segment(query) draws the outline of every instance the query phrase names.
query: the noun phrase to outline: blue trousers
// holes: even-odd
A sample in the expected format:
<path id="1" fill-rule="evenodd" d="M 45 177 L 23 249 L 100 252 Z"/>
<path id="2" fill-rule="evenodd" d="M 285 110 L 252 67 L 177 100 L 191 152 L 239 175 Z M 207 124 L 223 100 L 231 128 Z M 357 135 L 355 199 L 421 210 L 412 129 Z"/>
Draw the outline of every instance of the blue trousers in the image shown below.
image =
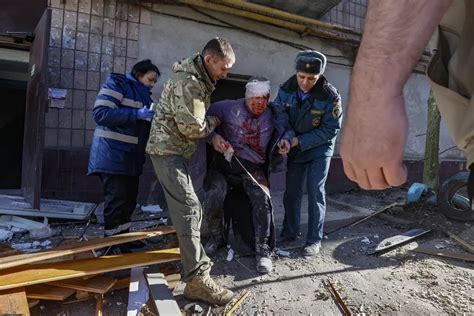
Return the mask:
<path id="1" fill-rule="evenodd" d="M 320 157 L 310 161 L 302 163 L 294 162 L 288 162 L 288 170 L 286 174 L 286 188 L 283 199 L 285 211 L 283 226 L 282 236 L 291 239 L 295 238 L 299 233 L 304 179 L 306 175 L 307 190 L 308 194 L 308 230 L 306 238 L 306 244 L 313 244 L 321 241 L 323 237 L 323 226 L 326 212 L 325 185 L 329 169 L 331 157 Z"/>

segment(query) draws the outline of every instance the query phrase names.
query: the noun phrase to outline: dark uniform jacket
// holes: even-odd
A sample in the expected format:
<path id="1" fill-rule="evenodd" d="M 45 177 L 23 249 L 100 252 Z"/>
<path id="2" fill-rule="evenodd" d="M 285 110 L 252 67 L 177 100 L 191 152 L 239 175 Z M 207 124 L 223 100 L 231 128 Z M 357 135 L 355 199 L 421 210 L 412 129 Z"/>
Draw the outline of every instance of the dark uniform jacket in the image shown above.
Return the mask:
<path id="1" fill-rule="evenodd" d="M 145 148 L 150 128 L 150 122 L 142 120 L 137 120 L 137 110 L 143 107 L 149 107 L 152 102 L 150 95 L 150 89 L 132 76 L 112 73 L 107 79 L 99 92 L 94 105 L 93 116 L 97 125 L 94 134 L 91 146 L 88 170 L 88 174 L 104 173 L 137 176 L 141 175 L 145 158 Z"/>
<path id="2" fill-rule="evenodd" d="M 285 104 L 289 117 L 289 123 L 294 134 L 299 140 L 299 145 L 291 149 L 288 157 L 289 161 L 300 162 L 307 162 L 315 158 L 322 157 L 330 157 L 333 155 L 336 136 L 341 128 L 342 120 L 342 111 L 340 95 L 336 88 L 329 83 L 325 77 L 321 75 L 314 87 L 309 92 L 310 96 L 301 102 L 299 97 L 297 80 L 295 75 L 283 84 L 280 88 L 275 102 L 280 102 Z M 291 137 L 286 137 L 291 143 Z"/>

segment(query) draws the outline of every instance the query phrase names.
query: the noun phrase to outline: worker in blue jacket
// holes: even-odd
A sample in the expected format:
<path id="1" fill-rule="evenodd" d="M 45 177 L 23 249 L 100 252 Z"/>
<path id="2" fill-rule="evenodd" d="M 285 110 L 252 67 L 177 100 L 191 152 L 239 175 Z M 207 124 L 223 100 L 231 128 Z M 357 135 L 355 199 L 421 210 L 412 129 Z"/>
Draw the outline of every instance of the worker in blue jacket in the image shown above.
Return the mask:
<path id="1" fill-rule="evenodd" d="M 148 139 L 150 127 L 150 121 L 153 117 L 154 111 L 150 109 L 152 103 L 151 90 L 159 78 L 160 73 L 157 67 L 148 60 L 142 60 L 134 65 L 130 73 L 126 75 L 114 73 L 110 74 L 98 93 L 93 110 L 93 117 L 97 125 L 94 134 L 90 150 L 88 174 L 100 176 L 104 189 L 104 228 L 106 236 L 127 232 L 131 224 L 130 220 L 137 201 L 139 177 L 142 173 L 145 156 L 145 147 Z"/>
<path id="2" fill-rule="evenodd" d="M 326 208 L 325 193 L 325 185 L 331 160 L 334 150 L 336 136 L 340 130 L 342 119 L 342 111 L 340 94 L 327 80 L 323 75 L 326 64 L 326 57 L 322 53 L 312 50 L 298 52 L 296 59 L 296 74 L 290 78 L 280 87 L 276 101 L 286 104 L 289 117 L 289 122 L 293 133 L 281 140 L 279 144 L 281 153 L 288 153 L 288 163 L 286 177 L 286 189 L 284 195 L 284 202 L 285 214 L 282 233 L 283 241 L 290 241 L 295 239 L 299 234 L 301 206 L 303 191 L 304 178 L 306 178 L 308 197 L 308 229 L 304 251 L 304 256 L 312 256 L 319 253 L 323 232 L 323 226 Z"/>

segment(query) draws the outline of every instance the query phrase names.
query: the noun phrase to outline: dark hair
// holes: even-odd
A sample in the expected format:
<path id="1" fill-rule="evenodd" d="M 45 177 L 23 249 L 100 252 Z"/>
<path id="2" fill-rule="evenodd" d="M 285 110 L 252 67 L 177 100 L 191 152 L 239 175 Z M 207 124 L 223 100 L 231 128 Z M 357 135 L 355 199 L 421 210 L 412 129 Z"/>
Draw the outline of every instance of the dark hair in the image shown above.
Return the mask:
<path id="1" fill-rule="evenodd" d="M 206 55 L 211 55 L 220 58 L 228 58 L 233 62 L 235 62 L 235 55 L 232 47 L 229 41 L 223 38 L 218 37 L 214 37 L 216 38 L 211 39 L 205 46 L 202 51 L 202 56 L 204 57 Z"/>
<path id="2" fill-rule="evenodd" d="M 139 75 L 144 75 L 148 72 L 151 71 L 156 72 L 159 77 L 160 73 L 158 67 L 153 64 L 150 59 L 146 59 L 136 63 L 132 68 L 131 73 L 134 78 L 138 80 Z"/>

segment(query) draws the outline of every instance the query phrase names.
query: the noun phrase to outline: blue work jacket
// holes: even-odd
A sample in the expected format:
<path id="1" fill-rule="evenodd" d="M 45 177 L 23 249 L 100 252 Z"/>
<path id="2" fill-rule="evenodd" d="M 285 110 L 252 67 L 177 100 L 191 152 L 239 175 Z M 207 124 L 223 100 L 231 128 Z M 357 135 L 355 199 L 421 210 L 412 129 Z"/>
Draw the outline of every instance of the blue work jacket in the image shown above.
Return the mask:
<path id="1" fill-rule="evenodd" d="M 309 95 L 303 102 L 300 98 L 296 75 L 294 75 L 281 86 L 275 101 L 280 102 L 285 104 L 289 117 L 289 122 L 294 136 L 298 137 L 299 145 L 291 149 L 288 156 L 289 162 L 307 162 L 313 159 L 323 157 L 331 157 L 334 152 L 335 140 L 337 135 L 341 128 L 342 120 L 342 115 L 341 98 L 337 89 L 330 84 L 325 77 L 321 75 L 314 87 L 309 91 Z"/>
<path id="2" fill-rule="evenodd" d="M 150 88 L 144 85 L 130 74 L 126 75 L 111 73 L 97 95 L 93 111 L 93 117 L 97 125 L 94 134 L 90 150 L 90 155 L 88 169 L 88 175 L 102 173 L 138 176 L 142 174 L 145 157 L 145 148 L 150 129 L 150 122 L 143 120 L 137 120 L 137 111 L 141 108 L 150 106 L 152 102 Z"/>

